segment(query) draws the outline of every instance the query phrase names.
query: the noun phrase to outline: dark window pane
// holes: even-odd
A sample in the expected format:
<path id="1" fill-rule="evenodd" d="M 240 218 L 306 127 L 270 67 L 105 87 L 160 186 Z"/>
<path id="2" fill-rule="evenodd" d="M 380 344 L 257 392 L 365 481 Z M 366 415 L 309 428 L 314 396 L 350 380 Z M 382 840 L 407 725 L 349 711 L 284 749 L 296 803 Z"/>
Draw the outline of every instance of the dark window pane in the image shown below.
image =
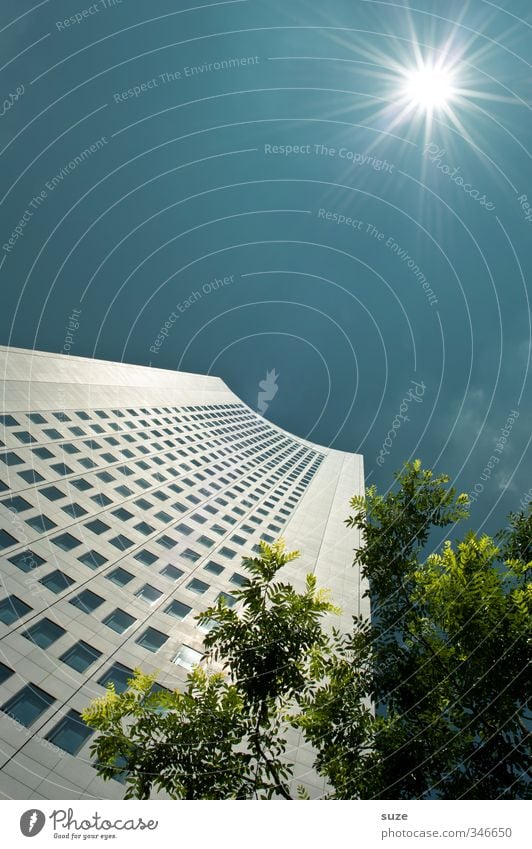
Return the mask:
<path id="1" fill-rule="evenodd" d="M 85 743 L 92 735 L 95 732 L 87 726 L 83 721 L 80 714 L 74 710 L 70 710 L 68 714 L 46 735 L 46 739 L 67 752 L 73 755 L 77 754 Z"/>
<path id="2" fill-rule="evenodd" d="M 196 578 L 194 578 L 187 584 L 187 588 L 193 592 L 200 594 L 202 594 L 209 589 L 209 585 L 206 583 Z"/>
<path id="3" fill-rule="evenodd" d="M 43 533 L 55 527 L 56 527 L 56 523 L 51 520 L 43 514 L 39 514 L 26 520 L 27 524 L 35 530 L 39 532 Z"/>
<path id="4" fill-rule="evenodd" d="M 11 595 L 0 601 L 0 621 L 7 625 L 11 624 L 31 611 L 31 607 L 15 595 Z"/>
<path id="5" fill-rule="evenodd" d="M 31 726 L 35 721 L 55 700 L 52 696 L 35 685 L 29 684 L 22 689 L 1 706 L 1 710 L 21 724 L 27 727 Z"/>
<path id="6" fill-rule="evenodd" d="M 60 548 L 65 551 L 69 551 L 81 544 L 80 540 L 79 540 L 68 533 L 65 533 L 57 537 L 54 537 L 51 541 Z"/>
<path id="7" fill-rule="evenodd" d="M 113 545 L 120 550 L 125 550 L 133 545 L 133 542 L 123 534 L 119 534 L 115 537 L 110 539 L 109 542 Z"/>
<path id="8" fill-rule="evenodd" d="M 14 452 L 0 452 L 0 461 L 4 462 L 7 466 L 20 465 L 25 461 L 21 457 Z"/>
<path id="9" fill-rule="evenodd" d="M 14 496 L 0 502 L 3 506 L 12 511 L 19 513 L 31 508 L 33 506 L 20 496 Z"/>
<path id="10" fill-rule="evenodd" d="M 39 493 L 46 497 L 48 500 L 53 501 L 66 497 L 66 495 L 55 486 L 51 486 L 39 490 Z"/>
<path id="11" fill-rule="evenodd" d="M 79 641 L 67 650 L 59 659 L 72 668 L 81 673 L 83 672 L 103 654 L 101 652 L 83 641 Z"/>
<path id="12" fill-rule="evenodd" d="M 106 687 L 109 683 L 113 683 L 117 693 L 122 693 L 128 688 L 128 681 L 134 677 L 133 670 L 117 662 L 116 661 L 98 680 L 99 684 Z"/>
<path id="13" fill-rule="evenodd" d="M 43 577 L 40 581 L 45 587 L 56 594 L 60 593 L 76 582 L 74 580 L 57 568 L 56 570 Z"/>
<path id="14" fill-rule="evenodd" d="M 0 684 L 2 684 L 10 677 L 14 674 L 14 670 L 13 670 L 4 664 L 0 662 Z"/>
<path id="15" fill-rule="evenodd" d="M 19 476 L 28 483 L 38 483 L 44 480 L 43 476 L 38 473 L 32 469 L 18 472 Z"/>
<path id="16" fill-rule="evenodd" d="M 0 529 L 0 550 L 4 549 L 16 544 L 18 541 L 13 536 L 3 529 Z"/>
<path id="17" fill-rule="evenodd" d="M 178 580 L 184 573 L 184 571 L 172 565 L 168 564 L 159 573 L 173 581 Z"/>
<path id="18" fill-rule="evenodd" d="M 137 638 L 135 642 L 151 652 L 156 652 L 168 639 L 169 636 L 151 627 L 148 627 L 139 638 Z"/>
<path id="19" fill-rule="evenodd" d="M 121 609 L 116 609 L 103 620 L 103 623 L 118 633 L 122 633 L 136 621 L 135 618 Z"/>
<path id="20" fill-rule="evenodd" d="M 165 613 L 179 619 L 183 619 L 191 612 L 192 608 L 188 605 L 181 602 L 177 600 L 172 600 L 171 602 L 164 610 Z"/>
<path id="21" fill-rule="evenodd" d="M 107 558 L 98 552 L 94 550 L 90 550 L 77 558 L 80 562 L 92 569 L 98 568 L 107 562 Z"/>
<path id="22" fill-rule="evenodd" d="M 44 618 L 28 629 L 22 632 L 22 635 L 33 642 L 41 648 L 46 648 L 66 633 L 66 630 L 48 618 Z"/>
<path id="23" fill-rule="evenodd" d="M 37 555 L 29 549 L 18 553 L 9 558 L 8 561 L 24 572 L 28 572 L 45 563 L 45 559 Z"/>
<path id="24" fill-rule="evenodd" d="M 105 600 L 100 596 L 88 589 L 85 589 L 72 599 L 71 599 L 69 603 L 86 613 L 91 613 L 101 605 Z"/>
<path id="25" fill-rule="evenodd" d="M 109 530 L 110 526 L 106 524 L 99 519 L 94 520 L 86 523 L 85 527 L 94 533 L 98 535 L 103 533 L 108 530 Z"/>
<path id="26" fill-rule="evenodd" d="M 143 549 L 135 555 L 135 559 L 147 566 L 151 565 L 159 558 L 154 554 L 147 550 Z"/>
<path id="27" fill-rule="evenodd" d="M 118 567 L 105 577 L 119 586 L 123 586 L 130 582 L 134 578 L 133 574 L 132 574 L 121 567 Z"/>

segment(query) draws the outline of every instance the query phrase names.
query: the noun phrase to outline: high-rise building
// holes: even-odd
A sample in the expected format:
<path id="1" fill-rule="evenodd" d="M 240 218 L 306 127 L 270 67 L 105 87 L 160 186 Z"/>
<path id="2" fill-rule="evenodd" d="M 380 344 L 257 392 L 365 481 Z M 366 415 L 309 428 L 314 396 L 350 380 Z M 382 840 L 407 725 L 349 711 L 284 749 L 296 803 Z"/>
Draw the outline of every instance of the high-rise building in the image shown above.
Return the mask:
<path id="1" fill-rule="evenodd" d="M 367 612 L 358 568 L 352 565 L 358 534 L 344 525 L 351 495 L 363 492 L 362 456 L 324 448 L 284 432 L 240 401 L 219 378 L 12 348 L 0 348 L 0 375 L 3 382 L 0 440 L 0 539 L 2 584 L 0 602 L 0 792 L 3 798 L 34 799 L 122 798 L 123 776 L 108 782 L 98 779 L 90 753 L 91 733 L 80 719 L 80 711 L 112 681 L 120 692 L 136 667 L 157 674 L 157 683 L 171 689 L 182 686 L 192 665 L 201 661 L 203 635 L 193 617 L 223 594 L 230 605 L 244 579 L 240 557 L 258 550 L 258 543 L 284 537 L 289 549 L 301 549 L 302 557 L 285 567 L 285 578 L 301 589 L 307 572 L 313 572 L 343 611 L 337 624 L 349 627 L 353 613 Z M 305 783 L 313 797 L 323 792 L 323 784 L 312 771 L 312 754 L 295 733 L 288 739 L 295 762 L 295 783 Z"/>

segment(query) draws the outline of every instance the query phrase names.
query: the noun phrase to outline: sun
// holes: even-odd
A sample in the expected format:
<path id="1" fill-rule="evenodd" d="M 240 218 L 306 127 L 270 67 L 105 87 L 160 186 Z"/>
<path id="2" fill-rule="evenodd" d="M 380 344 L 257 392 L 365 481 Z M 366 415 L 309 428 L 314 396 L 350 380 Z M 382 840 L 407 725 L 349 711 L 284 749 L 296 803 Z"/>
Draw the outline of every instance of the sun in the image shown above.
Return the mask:
<path id="1" fill-rule="evenodd" d="M 417 107 L 428 112 L 444 108 L 450 104 L 455 93 L 452 73 L 444 67 L 432 66 L 428 64 L 423 64 L 419 67 L 406 73 L 403 89 L 403 96 L 413 107 Z"/>

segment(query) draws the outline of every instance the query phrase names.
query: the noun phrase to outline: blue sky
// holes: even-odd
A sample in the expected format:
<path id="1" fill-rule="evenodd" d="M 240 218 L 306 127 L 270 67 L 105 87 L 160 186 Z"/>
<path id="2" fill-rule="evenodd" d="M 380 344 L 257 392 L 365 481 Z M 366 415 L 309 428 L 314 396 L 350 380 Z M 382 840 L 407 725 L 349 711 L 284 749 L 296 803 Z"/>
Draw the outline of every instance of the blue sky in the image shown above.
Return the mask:
<path id="1" fill-rule="evenodd" d="M 2 46 L 1 213 L 1 343 L 64 352 L 69 316 L 78 309 L 79 321 L 69 353 L 218 375 L 255 410 L 266 380 L 267 418 L 295 433 L 334 447 L 364 453 L 367 478 L 385 490 L 403 460 L 413 457 L 450 474 L 461 491 L 477 491 L 470 524 L 492 531 L 529 495 L 530 385 L 530 313 L 527 286 L 532 258 L 531 75 L 532 16 L 529 2 L 414 2 L 255 2 L 176 3 L 170 0 L 78 2 L 3 0 L 0 16 Z M 438 93 L 443 101 L 432 107 L 416 84 L 415 71 L 430 72 L 428 101 Z"/>

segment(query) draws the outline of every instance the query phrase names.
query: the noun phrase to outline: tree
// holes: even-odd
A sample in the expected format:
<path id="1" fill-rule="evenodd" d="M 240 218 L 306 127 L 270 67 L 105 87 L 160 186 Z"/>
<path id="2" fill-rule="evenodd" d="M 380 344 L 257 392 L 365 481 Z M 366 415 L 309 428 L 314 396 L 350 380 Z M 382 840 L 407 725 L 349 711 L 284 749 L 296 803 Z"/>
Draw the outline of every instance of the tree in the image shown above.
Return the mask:
<path id="1" fill-rule="evenodd" d="M 137 672 L 127 691 L 117 696 L 112 687 L 86 710 L 83 718 L 100 733 L 93 745 L 102 777 L 111 778 L 118 768 L 127 768 L 127 797 L 147 798 L 153 788 L 162 788 L 173 798 L 290 798 L 290 767 L 284 735 L 290 726 L 300 729 L 316 751 L 315 769 L 329 782 L 329 798 L 519 798 L 529 796 L 527 733 L 530 718 L 524 699 L 530 683 L 526 665 L 530 632 L 532 511 L 511 515 L 508 527 L 493 539 L 470 532 L 453 544 L 446 541 L 437 553 L 422 557 L 433 528 L 453 525 L 467 516 L 467 498 L 448 487 L 448 477 L 434 475 L 416 460 L 397 475 L 397 490 L 382 496 L 371 486 L 364 497 L 352 498 L 353 513 L 346 523 L 361 530 L 364 542 L 357 556 L 372 599 L 372 621 L 355 616 L 350 634 L 324 628 L 322 617 L 335 610 L 310 574 L 303 594 L 278 579 L 279 570 L 298 553 L 287 554 L 282 543 L 261 546 L 260 556 L 242 560 L 250 580 L 236 595 L 241 605 L 230 609 L 222 600 L 197 618 L 213 625 L 205 640 L 207 659 L 218 665 L 217 671 L 198 667 L 189 674 L 185 693 L 154 692 L 152 679 Z"/>

